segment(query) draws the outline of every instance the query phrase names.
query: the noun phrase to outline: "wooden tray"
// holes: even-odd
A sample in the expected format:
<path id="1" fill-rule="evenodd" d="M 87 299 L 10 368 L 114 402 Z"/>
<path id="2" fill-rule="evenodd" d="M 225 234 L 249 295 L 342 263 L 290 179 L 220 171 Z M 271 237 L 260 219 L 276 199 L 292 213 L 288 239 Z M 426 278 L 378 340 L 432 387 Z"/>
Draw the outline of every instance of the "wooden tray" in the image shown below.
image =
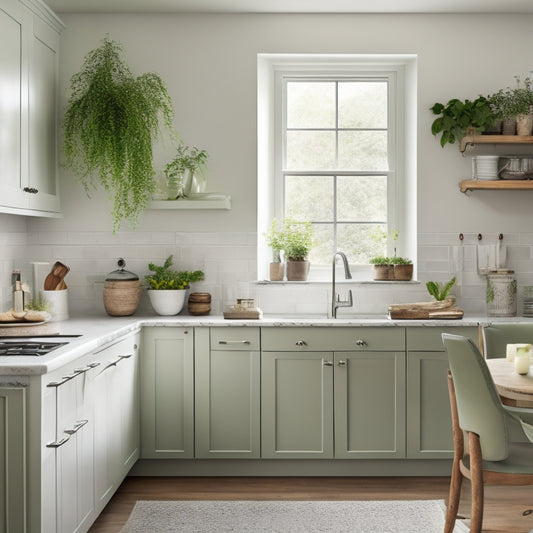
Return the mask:
<path id="1" fill-rule="evenodd" d="M 250 309 L 230 310 L 225 310 L 223 314 L 225 319 L 260 319 L 262 316 L 262 310 L 255 308 Z"/>
<path id="2" fill-rule="evenodd" d="M 464 312 L 461 308 L 454 306 L 455 300 L 453 296 L 442 301 L 421 302 L 402 304 L 393 304 L 389 305 L 389 315 L 391 319 L 459 319 L 463 317 Z"/>

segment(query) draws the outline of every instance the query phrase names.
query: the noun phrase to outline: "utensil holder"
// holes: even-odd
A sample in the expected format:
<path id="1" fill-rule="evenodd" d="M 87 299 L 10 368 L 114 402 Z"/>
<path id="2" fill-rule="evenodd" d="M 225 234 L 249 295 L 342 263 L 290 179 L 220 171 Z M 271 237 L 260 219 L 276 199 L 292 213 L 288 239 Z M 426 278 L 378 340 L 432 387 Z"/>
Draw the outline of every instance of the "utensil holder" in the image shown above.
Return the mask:
<path id="1" fill-rule="evenodd" d="M 43 298 L 49 305 L 49 311 L 51 315 L 50 321 L 60 321 L 69 319 L 68 300 L 68 289 L 64 290 L 43 290 L 42 293 Z"/>

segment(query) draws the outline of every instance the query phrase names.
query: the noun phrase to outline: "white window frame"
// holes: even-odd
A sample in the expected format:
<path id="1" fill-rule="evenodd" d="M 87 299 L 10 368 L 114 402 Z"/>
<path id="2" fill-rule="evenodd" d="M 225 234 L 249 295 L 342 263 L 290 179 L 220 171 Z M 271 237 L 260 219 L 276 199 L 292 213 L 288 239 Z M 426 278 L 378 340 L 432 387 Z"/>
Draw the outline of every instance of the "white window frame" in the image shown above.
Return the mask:
<path id="1" fill-rule="evenodd" d="M 258 280 L 268 279 L 268 264 L 271 260 L 271 252 L 266 244 L 264 236 L 273 217 L 280 219 L 283 215 L 283 191 L 282 146 L 283 118 L 282 85 L 287 78 L 309 77 L 318 78 L 367 78 L 386 77 L 389 81 L 389 154 L 393 157 L 389 160 L 388 179 L 388 230 L 398 229 L 401 235 L 396 244 L 398 255 L 406 256 L 414 261 L 416 273 L 416 55 L 355 55 L 351 54 L 329 55 L 258 54 Z M 310 280 L 328 280 L 331 275 L 330 268 L 315 266 L 310 271 Z M 362 281 L 371 279 L 369 267 L 359 267 L 354 268 L 354 278 Z M 388 254 L 392 255 L 392 243 L 389 244 Z"/>

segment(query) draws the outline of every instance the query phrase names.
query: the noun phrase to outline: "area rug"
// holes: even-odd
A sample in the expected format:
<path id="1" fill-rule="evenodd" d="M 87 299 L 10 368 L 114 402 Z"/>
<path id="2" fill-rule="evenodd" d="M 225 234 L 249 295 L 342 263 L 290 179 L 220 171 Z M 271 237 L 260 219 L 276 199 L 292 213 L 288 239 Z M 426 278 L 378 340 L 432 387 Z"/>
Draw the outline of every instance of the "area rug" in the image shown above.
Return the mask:
<path id="1" fill-rule="evenodd" d="M 322 532 L 345 533 L 442 533 L 444 526 L 444 500 L 418 500 L 414 501 L 138 501 L 121 533 L 168 533 L 172 532 L 201 533 L 233 532 L 238 533 L 315 533 Z M 453 533 L 468 532 L 468 527 L 458 522 Z"/>

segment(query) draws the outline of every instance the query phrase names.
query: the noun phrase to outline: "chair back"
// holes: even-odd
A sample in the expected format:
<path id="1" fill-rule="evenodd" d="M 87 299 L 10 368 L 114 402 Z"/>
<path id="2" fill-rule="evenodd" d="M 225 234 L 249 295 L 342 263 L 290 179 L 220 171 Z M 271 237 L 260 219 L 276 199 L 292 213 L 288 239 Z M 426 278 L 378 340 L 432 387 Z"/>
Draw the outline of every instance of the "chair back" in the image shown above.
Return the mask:
<path id="1" fill-rule="evenodd" d="M 500 358 L 506 356 L 506 344 L 527 343 L 533 344 L 533 323 L 502 323 L 500 324 L 492 324 L 489 326 L 484 326 L 482 330 L 483 334 L 484 353 L 486 358 Z"/>
<path id="2" fill-rule="evenodd" d="M 448 355 L 449 366 L 453 379 L 455 391 L 460 429 L 479 435 L 482 455 L 485 460 L 497 461 L 506 459 L 509 454 L 508 440 L 507 415 L 502 405 L 488 368 L 484 359 L 476 345 L 468 338 L 461 336 L 443 333 L 442 339 Z"/>

